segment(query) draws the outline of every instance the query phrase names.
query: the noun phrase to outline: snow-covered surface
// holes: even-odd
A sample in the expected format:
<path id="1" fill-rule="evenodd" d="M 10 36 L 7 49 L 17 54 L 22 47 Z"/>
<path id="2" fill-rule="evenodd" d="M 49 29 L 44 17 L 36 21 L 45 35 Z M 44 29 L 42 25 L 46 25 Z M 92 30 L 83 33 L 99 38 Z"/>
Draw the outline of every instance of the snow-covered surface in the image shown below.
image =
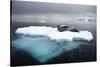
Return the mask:
<path id="1" fill-rule="evenodd" d="M 61 39 L 66 40 L 74 41 L 73 40 L 73 38 L 81 38 L 85 40 L 89 41 L 93 40 L 93 37 L 91 32 L 87 31 L 85 31 L 73 32 L 69 31 L 59 32 L 57 29 L 57 28 L 48 27 L 44 26 L 31 26 L 27 27 L 19 28 L 16 30 L 16 34 L 30 35 L 32 36 L 37 35 L 41 35 L 50 37 L 50 39 L 57 40 L 63 40 Z"/>

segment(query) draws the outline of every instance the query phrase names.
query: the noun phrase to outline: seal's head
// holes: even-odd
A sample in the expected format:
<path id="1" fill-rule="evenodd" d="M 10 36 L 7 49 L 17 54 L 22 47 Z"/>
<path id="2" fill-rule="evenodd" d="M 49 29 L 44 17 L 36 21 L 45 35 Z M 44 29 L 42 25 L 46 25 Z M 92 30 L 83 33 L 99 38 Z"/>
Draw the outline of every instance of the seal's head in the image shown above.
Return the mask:
<path id="1" fill-rule="evenodd" d="M 66 31 L 69 27 L 65 25 L 58 25 L 57 30 L 58 28 L 59 33 L 60 32 Z"/>

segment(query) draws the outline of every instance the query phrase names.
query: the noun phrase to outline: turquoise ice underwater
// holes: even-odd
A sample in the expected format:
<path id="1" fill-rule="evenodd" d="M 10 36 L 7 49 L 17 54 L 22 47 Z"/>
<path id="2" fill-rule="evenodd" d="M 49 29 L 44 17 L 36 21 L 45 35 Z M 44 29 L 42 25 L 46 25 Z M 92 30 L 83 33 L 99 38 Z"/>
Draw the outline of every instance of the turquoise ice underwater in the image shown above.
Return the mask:
<path id="1" fill-rule="evenodd" d="M 50 38 L 46 36 L 31 36 L 21 35 L 17 35 L 20 37 L 16 39 L 17 40 L 12 41 L 12 46 L 18 49 L 18 50 L 22 49 L 20 50 L 25 50 L 27 52 L 34 58 L 41 63 L 45 63 L 49 60 L 58 56 L 64 52 L 66 52 L 72 50 L 76 48 L 80 45 L 82 44 L 83 46 L 83 44 L 86 45 L 90 43 L 87 41 L 60 41 L 58 42 L 54 40 L 50 40 Z"/>

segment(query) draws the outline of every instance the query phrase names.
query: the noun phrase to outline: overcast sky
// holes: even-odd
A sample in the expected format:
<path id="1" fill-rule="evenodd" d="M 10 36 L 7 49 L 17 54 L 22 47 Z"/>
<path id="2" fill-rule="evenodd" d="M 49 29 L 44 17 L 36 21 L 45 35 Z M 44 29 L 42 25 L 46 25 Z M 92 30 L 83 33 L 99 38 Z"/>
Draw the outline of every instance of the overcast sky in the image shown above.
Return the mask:
<path id="1" fill-rule="evenodd" d="M 92 5 L 83 5 L 69 4 L 64 4 L 58 3 L 60 4 L 56 3 L 50 3 L 38 2 L 34 2 L 26 1 L 28 2 L 24 1 L 13 1 L 12 4 L 12 14 L 38 14 L 38 13 L 42 14 L 46 13 L 45 14 L 49 13 L 48 14 L 52 13 L 65 14 L 88 14 L 88 13 L 92 14 L 96 14 L 96 6 Z"/>

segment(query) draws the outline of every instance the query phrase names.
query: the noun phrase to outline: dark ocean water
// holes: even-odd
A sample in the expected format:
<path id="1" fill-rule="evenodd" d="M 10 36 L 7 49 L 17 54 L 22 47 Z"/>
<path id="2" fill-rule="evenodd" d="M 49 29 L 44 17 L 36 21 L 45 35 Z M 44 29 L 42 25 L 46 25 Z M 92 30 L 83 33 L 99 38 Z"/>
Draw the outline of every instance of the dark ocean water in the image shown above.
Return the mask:
<path id="1" fill-rule="evenodd" d="M 96 26 L 92 27 L 86 27 L 79 25 L 77 29 L 82 30 L 87 30 L 91 32 L 92 32 L 93 36 L 94 39 L 91 41 L 90 42 L 81 40 L 82 41 L 66 41 L 58 42 L 51 40 L 47 37 L 41 36 L 34 37 L 28 36 L 18 35 L 13 32 L 15 32 L 17 28 L 21 27 L 32 26 L 32 25 L 39 26 L 37 25 L 42 26 L 42 25 L 55 27 L 57 25 L 55 24 L 38 24 L 34 23 L 36 24 L 30 23 L 12 23 L 11 26 L 11 65 L 14 66 L 19 66 L 30 65 L 34 65 L 51 64 L 66 63 L 81 62 L 96 61 Z M 46 54 L 46 55 L 43 54 L 47 53 Z M 42 57 L 46 56 L 45 57 L 45 58 Z"/>

